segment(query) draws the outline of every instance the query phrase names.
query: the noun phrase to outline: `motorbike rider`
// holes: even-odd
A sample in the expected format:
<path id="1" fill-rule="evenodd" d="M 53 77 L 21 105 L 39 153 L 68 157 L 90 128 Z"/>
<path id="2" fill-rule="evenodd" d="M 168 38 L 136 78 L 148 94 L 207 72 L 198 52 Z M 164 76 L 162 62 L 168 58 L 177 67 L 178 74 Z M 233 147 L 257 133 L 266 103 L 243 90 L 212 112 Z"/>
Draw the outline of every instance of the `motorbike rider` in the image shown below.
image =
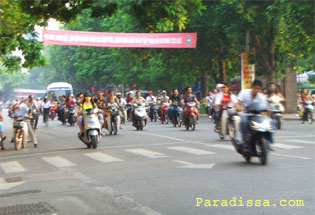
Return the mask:
<path id="1" fill-rule="evenodd" d="M 219 83 L 216 85 L 217 93 L 213 96 L 212 105 L 214 108 L 215 119 L 215 123 L 216 125 L 218 124 L 216 116 L 218 116 L 220 111 L 216 105 L 215 106 L 217 97 L 222 97 L 222 96 L 224 93 L 224 88 L 225 88 L 224 84 Z"/>
<path id="2" fill-rule="evenodd" d="M 26 103 L 26 104 L 30 110 L 31 112 L 31 117 L 33 121 L 33 128 L 31 129 L 36 129 L 37 127 L 39 115 L 39 108 L 36 102 L 35 100 L 34 102 L 34 97 L 31 95 L 29 95 L 28 100 Z"/>
<path id="3" fill-rule="evenodd" d="M 64 110 L 65 102 L 65 98 L 64 96 L 60 96 L 58 102 L 58 120 L 63 121 L 64 119 Z"/>
<path id="4" fill-rule="evenodd" d="M 2 113 L 2 109 L 0 107 L 0 144 L 1 150 L 6 150 L 6 148 L 4 146 L 4 142 L 6 138 L 6 136 L 3 136 L 3 127 L 2 123 L 3 119 Z"/>
<path id="5" fill-rule="evenodd" d="M 16 121 L 16 118 L 19 117 L 31 118 L 31 108 L 30 110 L 26 104 L 25 105 L 24 99 L 22 99 L 20 104 L 16 104 L 13 108 L 13 110 L 12 117 L 14 118 L 13 125 Z M 37 143 L 38 143 L 34 132 L 31 126 L 29 121 L 27 120 L 25 120 L 25 124 L 26 123 L 28 127 L 29 135 L 33 143 L 35 148 L 37 147 Z M 12 137 L 13 137 L 14 137 L 16 129 L 14 127 L 13 129 L 13 133 Z M 11 142 L 14 142 L 13 138 L 12 139 Z"/>
<path id="6" fill-rule="evenodd" d="M 305 107 L 306 105 L 305 101 L 309 101 L 314 102 L 313 98 L 307 93 L 307 89 L 306 88 L 302 88 L 301 92 L 300 90 L 299 102 L 301 106 L 300 115 L 300 117 L 303 117 L 305 111 Z"/>
<path id="7" fill-rule="evenodd" d="M 145 99 L 141 96 L 141 92 L 140 91 L 136 91 L 135 98 L 132 100 L 131 105 L 133 106 L 135 104 L 139 103 L 143 103 L 147 104 Z M 129 120 L 133 121 L 134 117 L 134 107 L 133 109 L 130 116 L 131 119 Z"/>
<path id="8" fill-rule="evenodd" d="M 214 94 L 216 94 L 216 89 L 212 92 L 210 89 L 208 92 L 208 96 L 206 98 L 207 106 L 206 104 L 206 109 L 209 119 L 212 119 L 212 117 L 214 110 L 212 105 L 213 97 L 214 99 Z"/>
<path id="9" fill-rule="evenodd" d="M 156 104 L 157 102 L 157 100 L 155 96 L 154 97 L 152 91 L 147 92 L 149 93 L 149 94 L 146 99 L 147 104 L 148 102 L 149 108 L 149 114 L 150 118 L 153 118 L 152 106 Z"/>
<path id="10" fill-rule="evenodd" d="M 253 84 L 251 89 L 245 89 L 241 91 L 238 95 L 238 101 L 236 105 L 236 109 L 243 112 L 247 110 L 251 105 L 255 104 L 259 105 L 259 110 L 266 110 L 267 108 L 267 101 L 262 92 L 263 83 L 259 80 L 254 80 Z M 241 129 L 243 144 L 243 148 L 248 151 L 248 144 L 247 140 L 248 130 L 248 119 L 249 115 L 245 113 L 244 112 L 241 116 Z M 271 144 L 273 143 L 273 139 L 271 135 L 269 140 Z"/>
<path id="11" fill-rule="evenodd" d="M 195 102 L 198 107 L 200 103 L 199 102 L 194 94 L 192 94 L 192 89 L 191 87 L 187 87 L 185 88 L 186 93 L 181 100 L 181 104 L 183 105 L 183 113 L 182 117 L 183 122 L 185 121 L 184 117 L 185 117 L 186 108 L 186 104 L 190 102 Z M 197 116 L 196 123 L 200 123 L 198 121 L 199 116 L 198 118 L 198 109 L 196 109 L 197 113 Z"/>
<path id="12" fill-rule="evenodd" d="M 122 118 L 123 116 L 125 120 L 127 116 L 127 114 L 125 108 L 125 107 L 127 103 L 125 99 L 123 97 L 122 99 L 122 94 L 121 92 L 117 92 L 116 94 L 116 98 L 117 98 L 120 109 L 120 114 Z M 121 123 L 120 125 L 120 129 L 122 129 Z M 122 123 L 122 120 L 121 121 Z"/>
<path id="13" fill-rule="evenodd" d="M 167 109 L 167 113 L 169 117 L 169 118 L 172 122 L 174 117 L 175 117 L 175 113 L 176 109 L 177 108 L 181 106 L 181 101 L 178 90 L 179 89 L 175 88 L 172 90 L 172 94 L 169 99 L 170 106 L 171 107 Z"/>
<path id="14" fill-rule="evenodd" d="M 128 92 L 126 93 L 127 97 L 125 99 L 127 103 L 126 108 L 127 110 L 131 110 L 132 109 L 131 104 L 133 99 L 132 96 L 131 92 Z M 131 111 L 127 112 L 128 117 L 128 121 L 131 121 L 131 116 L 130 112 Z"/>
<path id="15" fill-rule="evenodd" d="M 82 136 L 83 134 L 83 128 L 84 118 L 87 117 L 87 114 L 81 113 L 85 110 L 98 108 L 97 107 L 97 106 L 93 99 L 92 101 L 92 97 L 89 93 L 85 93 L 87 94 L 84 94 L 84 98 L 81 104 L 80 105 L 80 110 L 81 116 L 79 125 L 80 131 L 78 135 L 78 136 Z M 102 127 L 103 119 L 98 115 L 99 122 L 100 124 L 101 129 Z M 100 130 L 100 133 L 103 137 L 103 134 Z"/>
<path id="16" fill-rule="evenodd" d="M 235 95 L 230 92 L 230 88 L 228 84 L 226 83 L 224 83 L 222 87 L 219 88 L 224 90 L 222 92 L 216 96 L 215 103 L 216 113 L 215 117 L 216 125 L 216 132 L 218 132 L 219 131 L 220 121 L 223 110 L 223 106 L 228 104 L 230 103 L 235 104 L 237 103 L 237 99 Z"/>

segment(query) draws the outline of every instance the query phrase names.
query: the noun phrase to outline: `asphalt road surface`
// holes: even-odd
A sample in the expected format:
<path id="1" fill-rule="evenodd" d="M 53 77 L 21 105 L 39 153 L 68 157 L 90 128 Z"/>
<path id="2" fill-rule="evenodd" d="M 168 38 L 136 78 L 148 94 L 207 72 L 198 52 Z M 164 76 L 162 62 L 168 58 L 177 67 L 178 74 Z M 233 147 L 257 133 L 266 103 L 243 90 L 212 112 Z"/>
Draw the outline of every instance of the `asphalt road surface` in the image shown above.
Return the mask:
<path id="1" fill-rule="evenodd" d="M 147 215 L 209 215 L 269 214 L 286 215 L 290 214 L 301 215 L 314 214 L 315 210 L 314 146 L 315 142 L 314 125 L 302 124 L 297 120 L 284 121 L 282 130 L 275 132 L 274 151 L 269 154 L 267 166 L 261 166 L 257 158 L 253 158 L 251 163 L 246 163 L 242 157 L 235 152 L 228 137 L 222 142 L 213 130 L 213 125 L 207 118 L 202 118 L 194 131 L 187 131 L 183 128 L 174 128 L 170 125 L 163 125 L 157 122 L 149 123 L 142 132 L 136 130 L 128 122 L 116 136 L 105 135 L 96 149 L 87 149 L 76 137 L 78 127 L 63 126 L 59 121 L 50 121 L 49 127 L 43 127 L 42 121 L 36 133 L 39 143 L 36 149 L 30 142 L 25 149 L 16 152 L 10 143 L 12 121 L 6 117 L 4 122 L 5 134 L 8 139 L 5 144 L 8 150 L 0 152 L 0 214 L 51 214 L 68 215 L 72 214 Z"/>

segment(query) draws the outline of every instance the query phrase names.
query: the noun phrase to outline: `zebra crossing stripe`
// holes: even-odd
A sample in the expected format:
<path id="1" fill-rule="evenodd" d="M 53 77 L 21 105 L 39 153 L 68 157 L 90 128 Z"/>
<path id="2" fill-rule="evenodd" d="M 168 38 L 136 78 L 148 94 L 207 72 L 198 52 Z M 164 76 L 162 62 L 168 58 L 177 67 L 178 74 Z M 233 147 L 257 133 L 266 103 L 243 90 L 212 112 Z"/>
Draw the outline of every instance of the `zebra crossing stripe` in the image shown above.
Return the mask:
<path id="1" fill-rule="evenodd" d="M 99 152 L 92 152 L 94 153 L 89 153 L 83 154 L 86 156 L 90 158 L 101 162 L 104 163 L 114 162 L 119 161 L 124 161 L 120 159 L 119 159 L 103 153 Z"/>
<path id="2" fill-rule="evenodd" d="M 55 157 L 43 157 L 42 159 L 48 163 L 58 168 L 62 168 L 67 167 L 76 166 L 76 164 L 72 163 L 72 162 L 65 159 L 61 157 L 57 156 Z"/>
<path id="3" fill-rule="evenodd" d="M 125 151 L 140 155 L 150 158 L 160 158 L 169 157 L 165 155 L 164 154 L 148 150 L 144 149 L 129 149 Z"/>
<path id="4" fill-rule="evenodd" d="M 5 173 L 13 173 L 22 172 L 26 171 L 24 167 L 22 165 L 21 166 L 19 162 L 15 161 L 9 161 L 11 162 L 0 163 L 0 166 L 4 172 Z"/>
<path id="5" fill-rule="evenodd" d="M 289 149 L 293 149 L 297 148 L 297 149 L 301 148 L 305 148 L 304 147 L 292 145 L 283 144 L 279 143 L 274 143 L 276 144 L 272 144 L 270 145 L 278 148 Z"/>
<path id="6" fill-rule="evenodd" d="M 310 141 L 300 140 L 294 139 L 292 140 L 284 140 L 287 142 L 299 143 L 306 144 L 313 144 L 314 146 L 315 142 L 315 141 Z"/>
<path id="7" fill-rule="evenodd" d="M 205 146 L 217 148 L 231 150 L 231 151 L 235 151 L 235 148 L 231 145 L 218 144 L 214 144 L 200 143 Z"/>
<path id="8" fill-rule="evenodd" d="M 180 151 L 193 154 L 197 155 L 201 155 L 216 154 L 216 153 L 209 151 L 198 149 L 188 147 L 184 147 L 178 146 L 176 147 L 166 147 L 169 149 Z"/>

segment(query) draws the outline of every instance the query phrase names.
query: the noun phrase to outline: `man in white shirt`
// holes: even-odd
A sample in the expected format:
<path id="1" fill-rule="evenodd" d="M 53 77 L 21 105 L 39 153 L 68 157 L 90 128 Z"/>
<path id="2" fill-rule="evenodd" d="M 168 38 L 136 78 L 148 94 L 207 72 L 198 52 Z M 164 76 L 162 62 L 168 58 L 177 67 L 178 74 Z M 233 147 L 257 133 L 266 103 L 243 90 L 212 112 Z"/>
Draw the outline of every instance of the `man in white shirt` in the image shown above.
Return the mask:
<path id="1" fill-rule="evenodd" d="M 23 102 L 25 101 L 23 99 L 22 102 L 20 104 L 16 104 L 13 109 L 14 109 L 13 114 L 12 112 L 12 117 L 15 118 L 20 117 L 24 117 L 28 118 L 31 116 L 31 112 L 27 105 Z M 34 144 L 35 149 L 37 146 L 37 140 L 34 132 L 31 126 L 29 121 L 27 120 L 25 121 L 28 127 L 29 134 L 31 139 Z M 12 138 L 15 134 L 15 128 L 13 128 L 13 133 Z M 12 139 L 11 142 L 13 142 L 13 137 Z M 28 140 L 23 140 L 26 141 Z M 15 123 L 15 120 L 14 121 Z"/>
<path id="2" fill-rule="evenodd" d="M 260 110 L 266 110 L 267 108 L 267 101 L 262 92 L 263 83 L 259 80 L 255 80 L 252 85 L 252 89 L 245 89 L 241 91 L 238 95 L 238 102 L 236 106 L 237 110 L 240 111 L 244 111 L 255 108 L 255 110 L 259 111 Z M 248 115 L 244 113 L 241 117 L 241 128 L 243 143 L 245 147 L 248 147 L 248 144 L 246 140 L 247 139 L 248 131 L 247 123 L 248 119 Z M 270 141 L 271 143 L 272 141 L 272 137 Z"/>

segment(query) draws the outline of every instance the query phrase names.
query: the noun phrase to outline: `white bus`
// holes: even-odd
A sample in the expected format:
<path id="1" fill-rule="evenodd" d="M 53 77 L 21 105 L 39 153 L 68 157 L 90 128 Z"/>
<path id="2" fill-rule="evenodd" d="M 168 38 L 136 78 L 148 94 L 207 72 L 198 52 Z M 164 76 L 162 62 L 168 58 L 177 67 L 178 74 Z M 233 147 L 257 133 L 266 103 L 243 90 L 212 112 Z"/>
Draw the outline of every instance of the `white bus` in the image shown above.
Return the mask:
<path id="1" fill-rule="evenodd" d="M 47 87 L 47 97 L 52 97 L 55 99 L 53 100 L 58 100 L 59 96 L 62 96 L 73 95 L 73 89 L 71 84 L 64 82 L 56 82 L 49 84 Z"/>

